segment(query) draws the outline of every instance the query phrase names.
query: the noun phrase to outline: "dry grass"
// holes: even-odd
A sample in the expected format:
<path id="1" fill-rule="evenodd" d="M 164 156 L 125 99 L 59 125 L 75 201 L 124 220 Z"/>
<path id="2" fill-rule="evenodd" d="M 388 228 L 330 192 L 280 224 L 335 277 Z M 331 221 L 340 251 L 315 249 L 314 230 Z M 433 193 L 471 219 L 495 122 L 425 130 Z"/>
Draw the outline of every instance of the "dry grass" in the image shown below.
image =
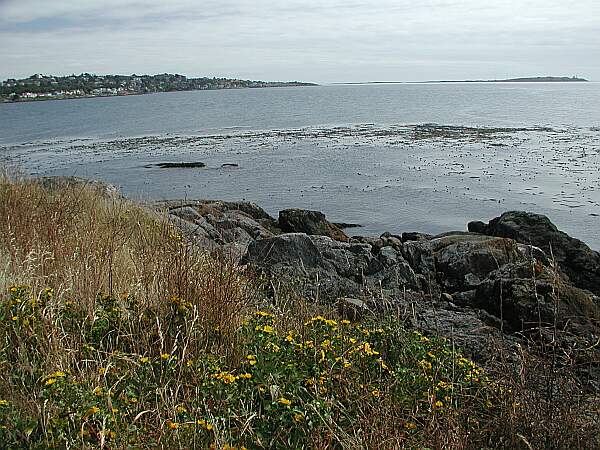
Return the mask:
<path id="1" fill-rule="evenodd" d="M 3 266 L 0 275 L 0 289 L 5 291 L 10 285 L 27 284 L 36 293 L 51 285 L 55 291 L 55 303 L 71 301 L 87 312 L 92 321 L 98 293 L 113 295 L 128 295 L 135 298 L 140 310 L 163 307 L 166 300 L 174 296 L 191 301 L 204 325 L 235 324 L 235 319 L 252 298 L 253 293 L 239 268 L 223 259 L 219 260 L 185 243 L 177 231 L 165 220 L 120 197 L 100 195 L 96 187 L 83 184 L 74 184 L 60 188 L 45 188 L 35 182 L 4 179 L 0 183 L 0 243 Z"/>

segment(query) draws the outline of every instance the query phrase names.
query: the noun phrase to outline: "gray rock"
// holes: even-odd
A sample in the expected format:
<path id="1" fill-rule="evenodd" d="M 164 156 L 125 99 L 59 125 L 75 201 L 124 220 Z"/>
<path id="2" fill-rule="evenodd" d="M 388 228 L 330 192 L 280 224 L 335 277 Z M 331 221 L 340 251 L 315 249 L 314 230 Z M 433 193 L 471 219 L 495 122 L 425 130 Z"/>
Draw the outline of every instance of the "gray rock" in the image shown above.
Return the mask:
<path id="1" fill-rule="evenodd" d="M 490 319 L 488 315 L 475 310 L 466 309 L 455 311 L 443 309 L 434 309 L 430 308 L 423 310 L 417 314 L 417 327 L 428 334 L 446 338 L 455 346 L 460 349 L 465 356 L 484 362 L 494 358 L 501 346 L 508 347 L 516 341 L 514 337 L 503 337 L 498 327 L 489 324 Z"/>
<path id="2" fill-rule="evenodd" d="M 414 241 L 424 241 L 429 240 L 432 236 L 433 235 L 423 233 L 415 232 L 404 232 L 401 236 L 401 241 L 403 242 Z"/>
<path id="3" fill-rule="evenodd" d="M 311 235 L 318 235 L 327 236 L 333 239 L 345 242 L 349 240 L 348 236 L 338 227 L 326 220 L 325 215 L 319 211 L 315 211 L 298 209 L 288 209 L 279 212 L 279 227 L 285 232 L 295 233 L 296 232 L 305 233 Z"/>
<path id="4" fill-rule="evenodd" d="M 481 284 L 481 279 L 476 275 L 472 273 L 467 273 L 464 277 L 463 285 L 466 289 L 470 289 L 475 288 Z"/>
<path id="5" fill-rule="evenodd" d="M 600 254 L 592 250 L 580 240 L 571 237 L 558 229 L 546 216 L 522 211 L 507 212 L 492 220 L 486 225 L 481 222 L 472 222 L 468 224 L 469 230 L 477 231 L 488 235 L 504 237 L 513 239 L 520 243 L 532 245 L 541 248 L 549 258 L 554 257 L 561 268 L 575 286 L 589 290 L 595 294 L 600 296 Z"/>
<path id="6" fill-rule="evenodd" d="M 291 233 L 255 241 L 250 244 L 244 262 L 260 270 L 275 274 L 289 280 L 301 274 L 309 281 L 308 287 L 313 297 L 318 290 L 320 299 L 332 300 L 341 296 L 361 296 L 367 291 L 380 293 L 381 289 L 386 289 L 397 295 L 407 288 L 416 288 L 419 284 L 416 274 L 398 252 L 391 248 L 385 251 L 383 256 L 374 256 L 370 245 L 362 243 L 336 241 L 324 236 L 311 236 L 299 233 Z"/>
<path id="7" fill-rule="evenodd" d="M 415 272 L 424 276 L 428 281 L 428 288 L 432 291 L 436 291 L 441 287 L 452 292 L 472 289 L 479 279 L 484 278 L 491 272 L 508 263 L 523 260 L 523 256 L 518 250 L 515 242 L 511 240 L 478 235 L 467 233 L 462 233 L 458 235 L 446 235 L 425 241 L 409 241 L 404 243 L 402 249 L 403 256 Z"/>
<path id="8" fill-rule="evenodd" d="M 543 266 L 532 266 L 528 261 L 515 264 L 508 264 L 495 271 L 477 288 L 473 305 L 485 310 L 490 314 L 505 321 L 513 332 L 534 328 L 556 326 L 564 330 L 569 329 L 579 335 L 597 334 L 600 321 L 600 303 L 597 297 L 589 292 L 570 285 L 549 269 Z"/>

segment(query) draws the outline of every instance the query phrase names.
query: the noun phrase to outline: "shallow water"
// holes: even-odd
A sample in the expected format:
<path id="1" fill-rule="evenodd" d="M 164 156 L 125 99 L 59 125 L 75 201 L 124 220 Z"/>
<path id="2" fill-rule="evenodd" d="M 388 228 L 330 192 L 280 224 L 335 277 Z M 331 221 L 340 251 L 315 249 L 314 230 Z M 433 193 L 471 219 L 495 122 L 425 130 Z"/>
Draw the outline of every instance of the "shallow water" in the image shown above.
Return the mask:
<path id="1" fill-rule="evenodd" d="M 339 86 L 328 87 L 178 93 L 131 97 L 0 105 L 0 152 L 6 162 L 34 175 L 74 175 L 103 179 L 121 187 L 125 194 L 139 199 L 192 198 L 244 199 L 256 202 L 272 214 L 290 206 L 324 211 L 331 220 L 363 224 L 358 234 L 411 231 L 438 232 L 464 228 L 469 220 L 487 220 L 507 210 L 518 209 L 546 214 L 562 229 L 599 250 L 600 196 L 600 84 L 555 84 Z M 161 169 L 151 165 L 167 161 L 204 161 L 206 169 Z M 452 126 L 423 126 L 430 121 Z M 221 167 L 231 162 L 239 167 Z"/>

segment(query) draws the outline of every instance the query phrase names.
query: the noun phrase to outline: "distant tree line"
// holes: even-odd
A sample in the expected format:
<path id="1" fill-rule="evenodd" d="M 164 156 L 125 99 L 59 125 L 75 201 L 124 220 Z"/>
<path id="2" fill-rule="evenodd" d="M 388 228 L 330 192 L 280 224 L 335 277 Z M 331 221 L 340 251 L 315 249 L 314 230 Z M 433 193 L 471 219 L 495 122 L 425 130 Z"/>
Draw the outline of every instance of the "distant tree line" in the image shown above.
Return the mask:
<path id="1" fill-rule="evenodd" d="M 311 85 L 310 83 L 290 82 L 269 82 L 222 78 L 188 78 L 182 75 L 176 74 L 140 75 L 100 75 L 84 73 L 79 75 L 63 76 L 49 76 L 38 74 L 22 79 L 9 79 L 0 83 L 0 97 L 16 99 L 24 94 L 53 94 L 60 95 L 66 93 L 66 95 L 115 95 L 138 94 L 158 92 L 197 90 L 204 89 L 228 89 Z"/>

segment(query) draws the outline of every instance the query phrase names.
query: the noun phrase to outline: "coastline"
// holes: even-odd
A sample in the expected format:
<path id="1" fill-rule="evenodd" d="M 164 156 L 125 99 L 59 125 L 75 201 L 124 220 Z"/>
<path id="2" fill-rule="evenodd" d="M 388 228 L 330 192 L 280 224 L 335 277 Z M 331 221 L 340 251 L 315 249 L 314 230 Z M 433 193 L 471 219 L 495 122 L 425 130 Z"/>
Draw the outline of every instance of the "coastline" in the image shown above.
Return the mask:
<path id="1" fill-rule="evenodd" d="M 31 98 L 20 98 L 16 100 L 12 100 L 4 98 L 0 103 L 6 104 L 15 103 L 25 103 L 45 101 L 64 100 L 73 100 L 95 98 L 103 98 L 120 97 L 137 96 L 166 93 L 177 92 L 217 91 L 234 90 L 257 89 L 284 88 L 299 87 L 315 87 L 320 85 L 312 83 L 299 83 L 297 84 L 285 84 L 269 86 L 257 86 L 235 87 L 214 88 L 202 89 L 170 90 L 151 92 L 139 92 L 123 93 L 103 95 L 88 95 L 76 96 L 54 97 L 44 97 L 46 96 Z"/>

